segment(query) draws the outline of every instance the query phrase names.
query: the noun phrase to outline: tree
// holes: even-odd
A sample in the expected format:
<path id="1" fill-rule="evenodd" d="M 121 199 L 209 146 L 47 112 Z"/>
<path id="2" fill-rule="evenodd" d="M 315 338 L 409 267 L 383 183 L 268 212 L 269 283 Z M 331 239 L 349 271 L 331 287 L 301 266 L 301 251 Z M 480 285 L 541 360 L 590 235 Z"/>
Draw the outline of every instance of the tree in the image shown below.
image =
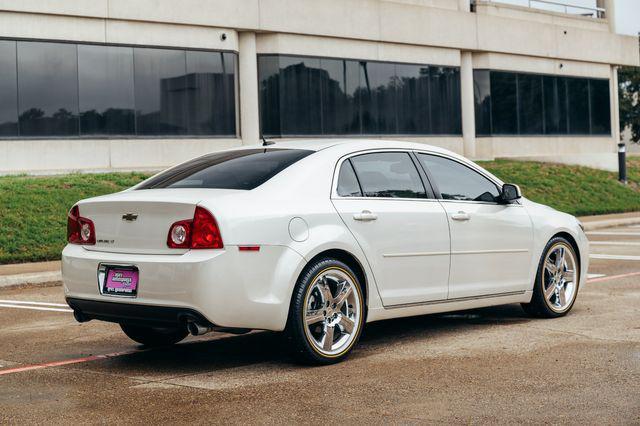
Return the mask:
<path id="1" fill-rule="evenodd" d="M 620 129 L 623 130 L 628 127 L 631 131 L 631 140 L 636 143 L 640 143 L 640 67 L 623 67 L 619 69 L 619 99 L 620 121 Z"/>

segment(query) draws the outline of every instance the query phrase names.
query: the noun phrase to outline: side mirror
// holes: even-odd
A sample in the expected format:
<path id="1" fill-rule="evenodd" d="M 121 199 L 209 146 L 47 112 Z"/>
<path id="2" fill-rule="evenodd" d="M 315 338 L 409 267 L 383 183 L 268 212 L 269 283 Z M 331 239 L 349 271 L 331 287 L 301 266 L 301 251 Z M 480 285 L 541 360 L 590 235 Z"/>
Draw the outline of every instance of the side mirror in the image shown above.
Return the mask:
<path id="1" fill-rule="evenodd" d="M 501 196 L 502 202 L 511 202 L 520 199 L 522 196 L 521 191 L 518 185 L 506 183 L 502 187 Z"/>

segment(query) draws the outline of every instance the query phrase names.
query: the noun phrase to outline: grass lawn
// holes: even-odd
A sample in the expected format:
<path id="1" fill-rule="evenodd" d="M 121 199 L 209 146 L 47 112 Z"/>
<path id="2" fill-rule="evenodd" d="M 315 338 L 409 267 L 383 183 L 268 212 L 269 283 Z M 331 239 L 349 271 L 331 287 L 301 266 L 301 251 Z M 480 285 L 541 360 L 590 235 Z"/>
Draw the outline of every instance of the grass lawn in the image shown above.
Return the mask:
<path id="1" fill-rule="evenodd" d="M 68 210 L 80 199 L 119 191 L 142 181 L 147 176 L 137 173 L 120 173 L 118 174 L 78 174 L 40 177 L 22 176 L 12 176 L 0 177 L 0 264 L 60 259 L 60 253 L 66 242 L 66 226 Z"/>
<path id="2" fill-rule="evenodd" d="M 50 260 L 58 259 L 66 239 L 66 216 L 69 208 L 80 199 L 119 191 L 139 182 L 147 176 L 139 173 L 114 174 L 79 174 L 41 177 L 19 176 L 0 177 L 0 260 L 0 264 Z M 628 165 L 629 185 L 625 187 L 617 182 L 617 174 L 581 167 L 501 160 L 480 163 L 503 180 L 520 185 L 526 197 L 576 215 L 600 214 L 617 212 L 640 211 L 640 157 L 631 157 Z"/>
<path id="3" fill-rule="evenodd" d="M 478 163 L 506 182 L 514 183 L 520 186 L 524 196 L 534 201 L 551 206 L 557 209 L 577 216 L 636 211 L 640 211 L 640 157 L 628 157 L 627 170 L 628 185 L 622 185 L 617 180 L 618 174 L 584 167 L 549 164 L 533 162 L 521 162 L 502 160 Z"/>

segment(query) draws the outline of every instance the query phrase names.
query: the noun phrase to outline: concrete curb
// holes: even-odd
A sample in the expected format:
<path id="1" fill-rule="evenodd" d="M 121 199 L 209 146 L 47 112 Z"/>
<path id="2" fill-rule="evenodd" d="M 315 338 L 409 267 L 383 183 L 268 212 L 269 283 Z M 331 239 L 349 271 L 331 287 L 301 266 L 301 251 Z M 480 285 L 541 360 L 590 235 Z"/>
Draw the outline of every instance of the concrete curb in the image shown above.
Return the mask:
<path id="1" fill-rule="evenodd" d="M 610 227 L 622 226 L 626 226 L 640 224 L 640 215 L 639 217 L 625 218 L 605 220 L 600 221 L 582 222 L 586 232 Z"/>
<path id="2" fill-rule="evenodd" d="M 32 284 L 41 284 L 61 281 L 61 271 L 46 271 L 44 272 L 29 273 L 10 275 L 0 275 L 0 289 L 16 287 Z"/>

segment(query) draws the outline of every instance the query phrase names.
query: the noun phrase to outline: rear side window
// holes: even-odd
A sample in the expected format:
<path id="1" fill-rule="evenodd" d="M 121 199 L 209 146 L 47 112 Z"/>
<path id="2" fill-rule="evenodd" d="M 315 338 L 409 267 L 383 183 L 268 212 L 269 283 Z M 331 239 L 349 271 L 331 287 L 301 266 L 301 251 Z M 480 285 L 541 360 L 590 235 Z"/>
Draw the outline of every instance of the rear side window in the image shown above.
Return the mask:
<path id="1" fill-rule="evenodd" d="M 216 153 L 197 158 L 160 174 L 144 182 L 138 189 L 175 188 L 206 188 L 250 190 L 259 186 L 267 181 L 280 172 L 313 152 L 309 150 L 285 149 L 248 149 Z"/>
<path id="2" fill-rule="evenodd" d="M 339 196 L 348 197 L 361 197 L 362 193 L 350 160 L 347 160 L 342 163 L 340 170 L 338 179 L 337 192 Z"/>
<path id="3" fill-rule="evenodd" d="M 409 154 L 400 152 L 390 152 L 388 153 L 376 153 L 360 155 L 351 158 L 352 164 L 365 197 L 409 198 L 427 198 L 426 192 L 418 172 Z"/>
<path id="4" fill-rule="evenodd" d="M 499 192 L 497 186 L 488 179 L 475 171 L 453 160 L 447 159 L 442 157 L 424 154 L 418 154 L 418 158 L 425 168 L 429 170 L 434 179 L 443 199 L 452 200 L 474 201 L 487 202 L 497 202 L 499 198 Z"/>

